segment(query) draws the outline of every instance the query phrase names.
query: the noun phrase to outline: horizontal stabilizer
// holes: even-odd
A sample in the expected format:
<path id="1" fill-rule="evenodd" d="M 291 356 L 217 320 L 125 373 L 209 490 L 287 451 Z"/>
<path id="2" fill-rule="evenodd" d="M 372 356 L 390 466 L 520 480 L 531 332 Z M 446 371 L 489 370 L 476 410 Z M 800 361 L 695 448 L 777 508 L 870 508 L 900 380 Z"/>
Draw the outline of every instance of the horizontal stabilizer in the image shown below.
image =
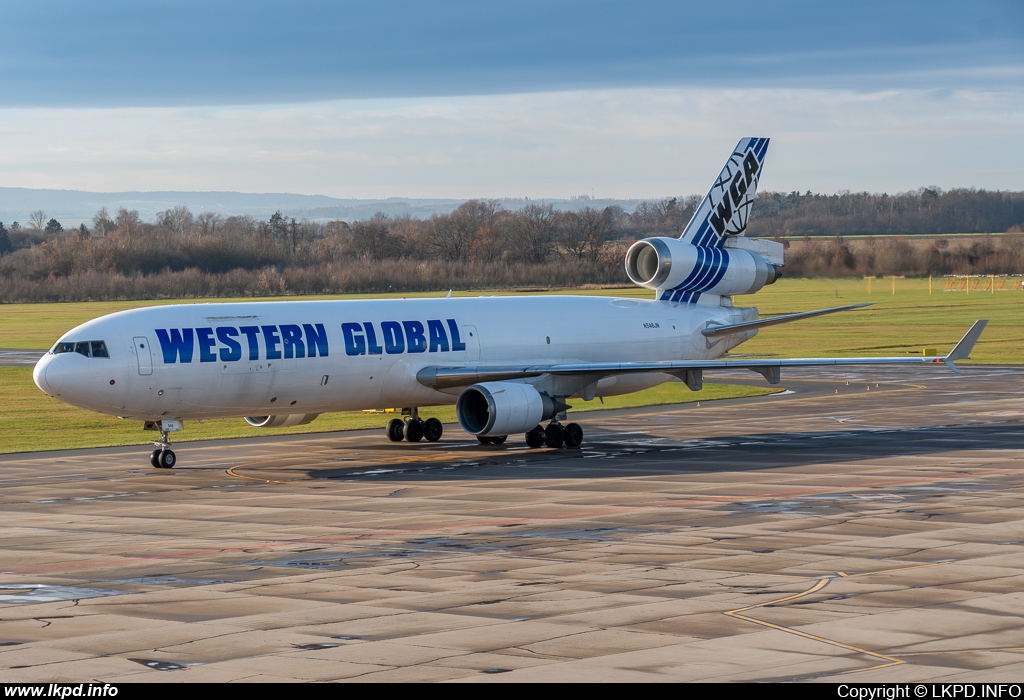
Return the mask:
<path id="1" fill-rule="evenodd" d="M 701 331 L 703 335 L 709 338 L 714 338 L 759 328 L 828 314 L 870 306 L 871 302 L 856 304 L 796 313 L 728 325 L 711 325 Z"/>

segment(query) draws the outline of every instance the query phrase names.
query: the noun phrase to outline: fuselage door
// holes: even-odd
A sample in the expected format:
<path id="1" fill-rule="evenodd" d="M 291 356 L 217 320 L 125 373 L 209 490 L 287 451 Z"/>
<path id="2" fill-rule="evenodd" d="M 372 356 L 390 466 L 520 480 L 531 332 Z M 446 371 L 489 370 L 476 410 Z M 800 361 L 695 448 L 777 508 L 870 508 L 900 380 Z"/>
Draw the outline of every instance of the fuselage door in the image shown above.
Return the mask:
<path id="1" fill-rule="evenodd" d="M 666 326 L 670 339 L 670 350 L 672 359 L 683 359 L 683 339 L 682 324 L 680 320 L 674 318 L 666 320 Z"/>
<path id="2" fill-rule="evenodd" d="M 460 328 L 460 341 L 466 345 L 465 350 L 467 354 L 463 358 L 467 360 L 478 360 L 480 357 L 480 341 L 477 329 L 475 325 L 465 325 Z"/>
<path id="3" fill-rule="evenodd" d="M 148 338 L 141 336 L 133 337 L 138 365 L 138 371 L 140 375 L 151 375 L 153 371 L 152 360 Z"/>

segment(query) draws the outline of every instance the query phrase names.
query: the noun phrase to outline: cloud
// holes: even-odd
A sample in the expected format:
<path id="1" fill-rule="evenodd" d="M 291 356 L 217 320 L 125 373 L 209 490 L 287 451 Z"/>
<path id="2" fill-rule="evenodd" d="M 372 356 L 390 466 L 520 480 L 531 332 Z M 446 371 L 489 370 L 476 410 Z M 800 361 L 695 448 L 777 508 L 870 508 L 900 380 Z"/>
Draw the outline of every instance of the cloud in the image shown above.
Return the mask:
<path id="1" fill-rule="evenodd" d="M 0 106 L 162 106 L 287 103 L 344 99 L 493 94 L 633 87 L 806 87 L 872 90 L 915 87 L 993 89 L 1011 79 L 1019 89 L 1024 52 L 1024 6 L 1017 0 L 924 0 L 829 3 L 818 0 L 702 2 L 677 0 L 535 0 L 357 1 L 186 0 L 143 2 L 136 0 L 50 0 L 4 4 L 0 12 Z"/>
<path id="2" fill-rule="evenodd" d="M 657 197 L 704 192 L 734 143 L 744 135 L 773 137 L 763 189 L 901 191 L 926 185 L 1024 189 L 1024 143 L 1018 138 L 1024 123 L 1024 95 L 1017 91 L 971 90 L 882 90 L 633 88 L 414 99 L 351 100 L 268 106 L 87 109 L 0 109 L 0 185 L 113 191 L 132 190 L 217 190 L 322 194 L 340 197 L 559 197 L 591 193 L 600 197 Z"/>

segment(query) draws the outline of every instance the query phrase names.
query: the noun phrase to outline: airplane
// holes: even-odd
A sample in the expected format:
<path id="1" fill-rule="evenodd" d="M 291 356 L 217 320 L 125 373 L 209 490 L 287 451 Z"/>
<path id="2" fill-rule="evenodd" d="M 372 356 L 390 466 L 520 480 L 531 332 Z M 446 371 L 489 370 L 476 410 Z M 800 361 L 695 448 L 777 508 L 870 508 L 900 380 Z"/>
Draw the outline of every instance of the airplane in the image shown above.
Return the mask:
<path id="1" fill-rule="evenodd" d="M 764 327 L 867 306 L 861 303 L 759 319 L 756 307 L 734 307 L 731 296 L 756 292 L 779 279 L 784 261 L 781 243 L 744 236 L 770 139 L 742 138 L 679 238 L 657 236 L 635 242 L 625 254 L 626 273 L 633 282 L 654 292 L 654 299 L 559 295 L 368 300 L 338 300 L 184 304 L 134 309 L 102 316 L 66 332 L 34 367 L 33 380 L 44 393 L 72 405 L 142 423 L 160 434 L 149 461 L 156 468 L 173 468 L 177 461 L 168 435 L 181 430 L 183 421 L 235 417 L 265 428 L 303 425 L 330 411 L 401 408 L 403 417 L 388 422 L 385 435 L 393 442 L 439 441 L 444 427 L 436 417 L 421 418 L 422 407 L 455 404 L 460 427 L 484 444 L 500 445 L 512 434 L 523 434 L 529 447 L 576 448 L 583 442 L 583 427 L 567 420 L 568 401 L 631 393 L 676 379 L 699 391 L 705 370 L 752 370 L 777 385 L 782 368 L 943 363 L 956 372 L 955 361 L 968 358 L 987 321 L 979 319 L 948 354 L 938 357 L 812 358 L 777 359 L 722 357 Z"/>

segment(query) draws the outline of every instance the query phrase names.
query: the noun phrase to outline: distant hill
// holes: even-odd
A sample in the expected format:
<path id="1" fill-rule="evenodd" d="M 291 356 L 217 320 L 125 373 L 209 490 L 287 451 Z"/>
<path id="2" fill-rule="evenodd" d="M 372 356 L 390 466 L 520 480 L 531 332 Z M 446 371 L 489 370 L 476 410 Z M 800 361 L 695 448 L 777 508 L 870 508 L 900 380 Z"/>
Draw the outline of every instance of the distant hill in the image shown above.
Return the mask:
<path id="1" fill-rule="evenodd" d="M 278 193 L 200 192 L 168 191 L 146 192 L 90 192 L 86 191 L 0 187 L 0 220 L 7 224 L 16 220 L 24 225 L 29 219 L 30 212 L 40 209 L 66 226 L 89 221 L 99 209 L 105 207 L 112 217 L 120 207 L 138 211 L 143 220 L 154 221 L 158 212 L 183 204 L 195 214 L 210 212 L 226 215 L 250 215 L 265 220 L 277 210 L 286 216 L 320 221 L 368 219 L 379 211 L 391 216 L 409 215 L 420 218 L 450 212 L 467 200 L 463 199 L 390 198 L 384 199 L 343 199 L 326 196 Z M 528 204 L 551 204 L 561 210 L 574 210 L 589 206 L 600 208 L 615 204 L 630 212 L 642 200 L 589 199 L 585 198 L 528 200 L 507 198 L 499 200 L 506 208 L 516 210 Z"/>

